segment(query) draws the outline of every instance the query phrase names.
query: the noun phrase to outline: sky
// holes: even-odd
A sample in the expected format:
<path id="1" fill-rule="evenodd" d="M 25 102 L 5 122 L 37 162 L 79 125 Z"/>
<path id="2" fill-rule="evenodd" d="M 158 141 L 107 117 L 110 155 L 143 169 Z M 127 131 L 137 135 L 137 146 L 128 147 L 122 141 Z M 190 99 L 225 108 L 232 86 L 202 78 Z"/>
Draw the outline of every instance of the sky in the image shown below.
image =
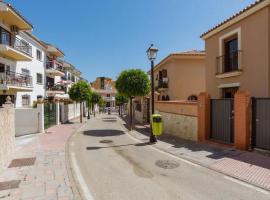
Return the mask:
<path id="1" fill-rule="evenodd" d="M 123 69 L 138 68 L 146 71 L 150 69 L 150 64 L 147 58 L 146 51 L 150 44 L 154 43 L 159 50 L 156 63 L 160 61 L 170 53 L 191 50 L 204 50 L 204 42 L 200 37 L 201 34 L 256 0 L 41 0 L 5 0 L 10 3 L 26 17 L 34 26 L 33 33 L 42 40 L 55 45 L 65 53 L 65 59 L 74 65 L 82 72 L 82 76 L 92 82 L 96 77 L 103 76 L 111 77 L 115 79 Z"/>

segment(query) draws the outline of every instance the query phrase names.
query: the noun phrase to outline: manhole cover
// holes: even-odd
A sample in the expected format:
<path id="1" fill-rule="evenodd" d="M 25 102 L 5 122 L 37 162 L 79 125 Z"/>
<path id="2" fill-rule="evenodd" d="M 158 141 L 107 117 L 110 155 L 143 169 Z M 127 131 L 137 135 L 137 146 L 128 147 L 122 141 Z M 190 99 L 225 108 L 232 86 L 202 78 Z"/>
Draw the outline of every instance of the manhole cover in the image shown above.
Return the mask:
<path id="1" fill-rule="evenodd" d="M 155 164 L 159 167 L 165 169 L 173 169 L 179 167 L 180 164 L 175 161 L 171 160 L 158 160 Z"/>
<path id="2" fill-rule="evenodd" d="M 110 140 L 101 140 L 100 143 L 112 143 L 114 141 Z"/>
<path id="3" fill-rule="evenodd" d="M 12 160 L 8 168 L 18 167 L 29 166 L 34 165 L 36 158 L 34 157 L 30 157 L 32 158 L 28 158 L 16 159 Z"/>
<path id="4" fill-rule="evenodd" d="M 19 180 L 14 180 L 10 181 L 0 182 L 0 191 L 5 190 L 13 189 L 18 188 L 21 181 Z"/>

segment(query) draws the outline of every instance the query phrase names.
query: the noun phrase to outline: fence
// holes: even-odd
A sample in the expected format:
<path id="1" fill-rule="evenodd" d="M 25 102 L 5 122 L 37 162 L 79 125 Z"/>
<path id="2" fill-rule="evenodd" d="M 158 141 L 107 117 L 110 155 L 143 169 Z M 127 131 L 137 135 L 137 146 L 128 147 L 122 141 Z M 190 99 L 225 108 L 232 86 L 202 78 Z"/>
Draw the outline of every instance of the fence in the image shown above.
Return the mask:
<path id="1" fill-rule="evenodd" d="M 43 132 L 43 114 L 44 116 L 43 108 L 43 104 L 38 104 L 37 108 L 16 108 L 15 111 L 15 135 L 18 136 Z"/>
<path id="2" fill-rule="evenodd" d="M 61 104 L 60 107 L 60 121 L 63 123 L 65 123 L 72 119 L 76 118 L 80 116 L 80 104 L 78 103 L 73 103 L 71 104 Z M 86 109 L 85 110 L 86 112 Z"/>

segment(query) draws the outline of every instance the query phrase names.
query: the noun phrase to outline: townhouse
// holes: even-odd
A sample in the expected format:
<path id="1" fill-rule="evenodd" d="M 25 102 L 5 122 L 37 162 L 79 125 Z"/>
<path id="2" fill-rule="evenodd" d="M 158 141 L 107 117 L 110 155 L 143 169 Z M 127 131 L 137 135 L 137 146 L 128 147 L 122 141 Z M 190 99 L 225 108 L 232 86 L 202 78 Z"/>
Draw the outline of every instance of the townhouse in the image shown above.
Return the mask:
<path id="1" fill-rule="evenodd" d="M 270 97 L 270 15 L 269 0 L 259 0 L 244 9 L 203 34 L 201 38 L 205 40 L 206 58 L 206 91 L 214 98 L 233 98 L 234 94 L 239 90 L 245 90 L 250 92 L 252 96 L 259 97 Z"/>
<path id="2" fill-rule="evenodd" d="M 161 101 L 165 101 L 188 100 L 197 100 L 197 95 L 201 92 L 205 91 L 205 52 L 203 51 L 192 50 L 192 51 L 183 52 L 170 54 L 154 67 L 154 81 L 156 100 Z"/>
<path id="3" fill-rule="evenodd" d="M 92 90 L 96 92 L 101 95 L 104 100 L 106 103 L 106 107 L 110 107 L 114 108 L 116 106 L 115 101 L 115 96 L 117 92 L 115 86 L 115 80 L 114 82 L 111 78 L 105 77 L 97 77 L 95 81 L 91 84 L 92 88 Z"/>
<path id="4" fill-rule="evenodd" d="M 33 26 L 9 4 L 0 1 L 0 35 L 1 33 L 0 42 L 0 107 L 5 101 L 7 96 L 10 96 L 16 107 L 27 107 L 32 106 L 33 101 L 43 97 L 45 92 L 44 87 L 44 63 L 45 47 L 40 41 L 31 34 Z"/>
<path id="5" fill-rule="evenodd" d="M 198 111 L 199 115 L 199 136 L 200 140 L 210 140 L 227 144 L 232 145 L 239 149 L 246 150 L 252 148 L 270 150 L 270 69 L 270 0 L 258 0 L 206 32 L 201 35 L 201 38 L 205 40 L 206 58 L 206 93 L 200 95 Z"/>

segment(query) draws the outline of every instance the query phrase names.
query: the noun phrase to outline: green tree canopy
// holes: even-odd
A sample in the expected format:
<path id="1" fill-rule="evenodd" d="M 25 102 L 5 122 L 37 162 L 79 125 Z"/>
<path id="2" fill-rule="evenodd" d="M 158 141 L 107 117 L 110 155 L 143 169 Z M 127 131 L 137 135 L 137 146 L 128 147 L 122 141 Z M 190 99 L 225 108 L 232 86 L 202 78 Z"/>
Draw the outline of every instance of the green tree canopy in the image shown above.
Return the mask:
<path id="1" fill-rule="evenodd" d="M 126 103 L 128 103 L 128 97 L 127 96 L 120 93 L 117 93 L 115 98 L 116 102 L 116 105 L 122 105 Z"/>
<path id="2" fill-rule="evenodd" d="M 73 84 L 69 91 L 69 96 L 72 100 L 80 103 L 80 121 L 82 124 L 82 102 L 86 101 L 90 98 L 91 92 L 91 90 L 87 82 L 83 81 L 76 82 L 78 83 Z"/>
<path id="3" fill-rule="evenodd" d="M 91 103 L 96 104 L 98 104 L 100 101 L 102 97 L 97 93 L 96 92 L 92 92 L 91 97 Z"/>
<path id="4" fill-rule="evenodd" d="M 81 102 L 86 101 L 88 100 L 91 93 L 91 90 L 87 82 L 83 81 L 80 81 L 78 82 L 73 85 L 72 86 L 69 91 L 69 95 L 70 99 L 74 100 L 72 101 Z"/>
<path id="5" fill-rule="evenodd" d="M 148 77 L 146 73 L 143 71 L 139 69 L 129 69 L 131 70 L 126 70 L 122 71 L 116 81 L 116 88 L 118 91 L 118 92 L 123 94 L 129 97 L 138 96 L 144 96 L 149 94 L 150 90 L 150 82 Z"/>

